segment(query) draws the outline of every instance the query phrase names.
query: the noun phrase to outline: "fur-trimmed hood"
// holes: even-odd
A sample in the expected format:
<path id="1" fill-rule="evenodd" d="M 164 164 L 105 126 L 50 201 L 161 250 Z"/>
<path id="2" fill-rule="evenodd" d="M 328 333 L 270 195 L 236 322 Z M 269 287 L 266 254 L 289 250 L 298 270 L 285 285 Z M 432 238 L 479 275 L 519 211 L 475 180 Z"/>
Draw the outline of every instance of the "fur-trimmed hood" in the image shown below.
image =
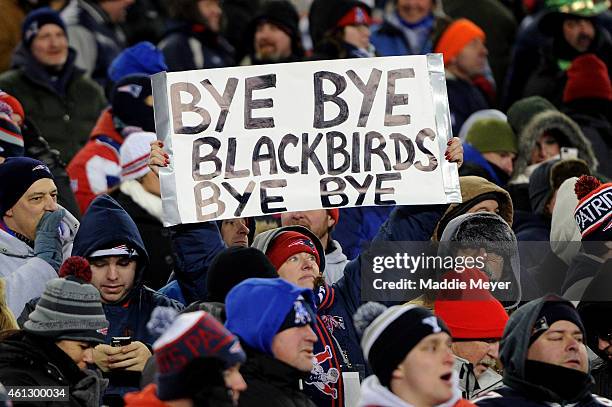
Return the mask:
<path id="1" fill-rule="evenodd" d="M 594 172 L 597 169 L 598 163 L 589 140 L 584 135 L 578 124 L 566 115 L 558 111 L 549 110 L 538 114 L 532 118 L 518 135 L 519 147 L 518 157 L 514 167 L 514 179 L 522 175 L 529 165 L 529 160 L 531 156 L 531 152 L 536 145 L 537 139 L 546 131 L 555 130 L 562 134 L 567 140 L 567 143 L 561 143 L 563 147 L 573 147 L 578 149 L 578 158 L 583 159 Z"/>
<path id="2" fill-rule="evenodd" d="M 432 239 L 435 241 L 439 240 L 447 224 L 455 217 L 465 213 L 473 206 L 483 200 L 482 198 L 489 199 L 496 199 L 499 205 L 499 214 L 511 227 L 513 220 L 513 204 L 510 195 L 507 191 L 495 184 L 481 177 L 475 176 L 463 176 L 459 178 L 462 197 L 462 203 L 458 204 L 451 204 L 438 223 L 433 233 Z"/>

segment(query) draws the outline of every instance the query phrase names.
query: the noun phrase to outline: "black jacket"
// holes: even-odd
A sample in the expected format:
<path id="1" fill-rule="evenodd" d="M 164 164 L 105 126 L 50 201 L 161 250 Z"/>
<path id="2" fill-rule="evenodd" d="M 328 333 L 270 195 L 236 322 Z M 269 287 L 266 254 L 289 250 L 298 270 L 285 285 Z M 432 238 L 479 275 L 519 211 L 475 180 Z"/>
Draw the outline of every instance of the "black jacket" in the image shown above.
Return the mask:
<path id="1" fill-rule="evenodd" d="M 274 407 L 315 407 L 315 404 L 299 389 L 299 381 L 307 378 L 309 373 L 304 373 L 276 359 L 250 348 L 243 343 L 243 347 L 247 353 L 247 361 L 240 370 L 247 384 L 247 390 L 240 394 L 239 407 L 257 407 L 261 406 Z"/>
<path id="2" fill-rule="evenodd" d="M 52 340 L 33 335 L 24 331 L 20 331 L 0 342 L 0 381 L 5 386 L 69 386 L 69 402 L 61 401 L 27 402 L 31 406 L 87 406 L 96 407 L 100 405 L 100 396 L 107 383 L 93 373 L 89 374 L 81 370 L 66 353 L 56 346 Z"/>

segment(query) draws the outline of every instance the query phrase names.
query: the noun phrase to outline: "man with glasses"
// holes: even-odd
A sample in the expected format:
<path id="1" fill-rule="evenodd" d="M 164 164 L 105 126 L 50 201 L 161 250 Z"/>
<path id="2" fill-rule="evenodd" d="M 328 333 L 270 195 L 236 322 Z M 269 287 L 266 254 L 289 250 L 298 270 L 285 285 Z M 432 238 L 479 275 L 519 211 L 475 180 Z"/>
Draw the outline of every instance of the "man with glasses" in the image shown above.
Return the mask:
<path id="1" fill-rule="evenodd" d="M 487 291 L 482 291 L 483 299 L 478 301 L 466 300 L 436 300 L 434 308 L 435 314 L 446 322 L 453 338 L 452 349 L 454 356 L 454 371 L 458 376 L 463 398 L 470 400 L 482 393 L 502 386 L 502 376 L 494 370 L 498 362 L 500 341 L 506 324 L 508 320 L 508 316 L 501 303 L 497 300 Z"/>

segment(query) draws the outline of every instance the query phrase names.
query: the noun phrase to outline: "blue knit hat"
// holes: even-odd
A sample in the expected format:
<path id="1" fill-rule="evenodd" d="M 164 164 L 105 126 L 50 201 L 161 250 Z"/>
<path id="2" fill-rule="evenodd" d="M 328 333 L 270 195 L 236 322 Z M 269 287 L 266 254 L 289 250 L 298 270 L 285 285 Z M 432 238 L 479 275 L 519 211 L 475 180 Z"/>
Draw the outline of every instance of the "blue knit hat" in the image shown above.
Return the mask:
<path id="1" fill-rule="evenodd" d="M 150 42 L 146 41 L 142 41 L 122 51 L 112 62 L 108 69 L 108 76 L 111 82 L 116 82 L 128 75 L 140 74 L 143 75 L 151 75 L 159 72 L 168 70 L 163 53 Z"/>
<path id="2" fill-rule="evenodd" d="M 315 325 L 316 317 L 314 313 L 316 307 L 312 290 L 299 287 L 279 278 L 251 278 L 240 283 L 229 292 L 226 298 L 226 327 L 248 345 L 257 350 L 272 356 L 272 343 L 275 335 L 284 328 L 291 327 L 287 323 L 287 317 L 291 314 L 295 316 L 293 327 L 306 324 Z M 299 319 L 305 323 L 295 323 Z"/>
<path id="3" fill-rule="evenodd" d="M 22 27 L 22 41 L 25 47 L 29 49 L 33 40 L 44 25 L 49 24 L 57 24 L 64 32 L 67 36 L 66 26 L 59 13 L 49 7 L 45 7 L 34 10 L 25 17 Z"/>
<path id="4" fill-rule="evenodd" d="M 4 215 L 6 211 L 13 207 L 34 182 L 44 178 L 55 179 L 46 164 L 38 160 L 26 157 L 12 157 L 7 159 L 4 163 L 0 164 L 0 180 L 3 180 L 0 184 L 0 215 Z"/>

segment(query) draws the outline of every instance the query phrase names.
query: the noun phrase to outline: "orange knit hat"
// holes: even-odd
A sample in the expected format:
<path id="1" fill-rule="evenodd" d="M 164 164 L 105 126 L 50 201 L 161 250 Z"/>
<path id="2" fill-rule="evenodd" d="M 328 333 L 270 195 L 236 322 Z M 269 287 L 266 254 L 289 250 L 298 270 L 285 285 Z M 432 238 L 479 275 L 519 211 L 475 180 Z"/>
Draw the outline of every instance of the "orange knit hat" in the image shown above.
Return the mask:
<path id="1" fill-rule="evenodd" d="M 445 66 L 456 57 L 463 49 L 467 45 L 472 41 L 477 38 L 484 42 L 486 37 L 485 34 L 480 27 L 466 19 L 458 19 L 449 25 L 440 38 L 434 50 L 435 53 L 443 53 L 443 59 Z"/>

